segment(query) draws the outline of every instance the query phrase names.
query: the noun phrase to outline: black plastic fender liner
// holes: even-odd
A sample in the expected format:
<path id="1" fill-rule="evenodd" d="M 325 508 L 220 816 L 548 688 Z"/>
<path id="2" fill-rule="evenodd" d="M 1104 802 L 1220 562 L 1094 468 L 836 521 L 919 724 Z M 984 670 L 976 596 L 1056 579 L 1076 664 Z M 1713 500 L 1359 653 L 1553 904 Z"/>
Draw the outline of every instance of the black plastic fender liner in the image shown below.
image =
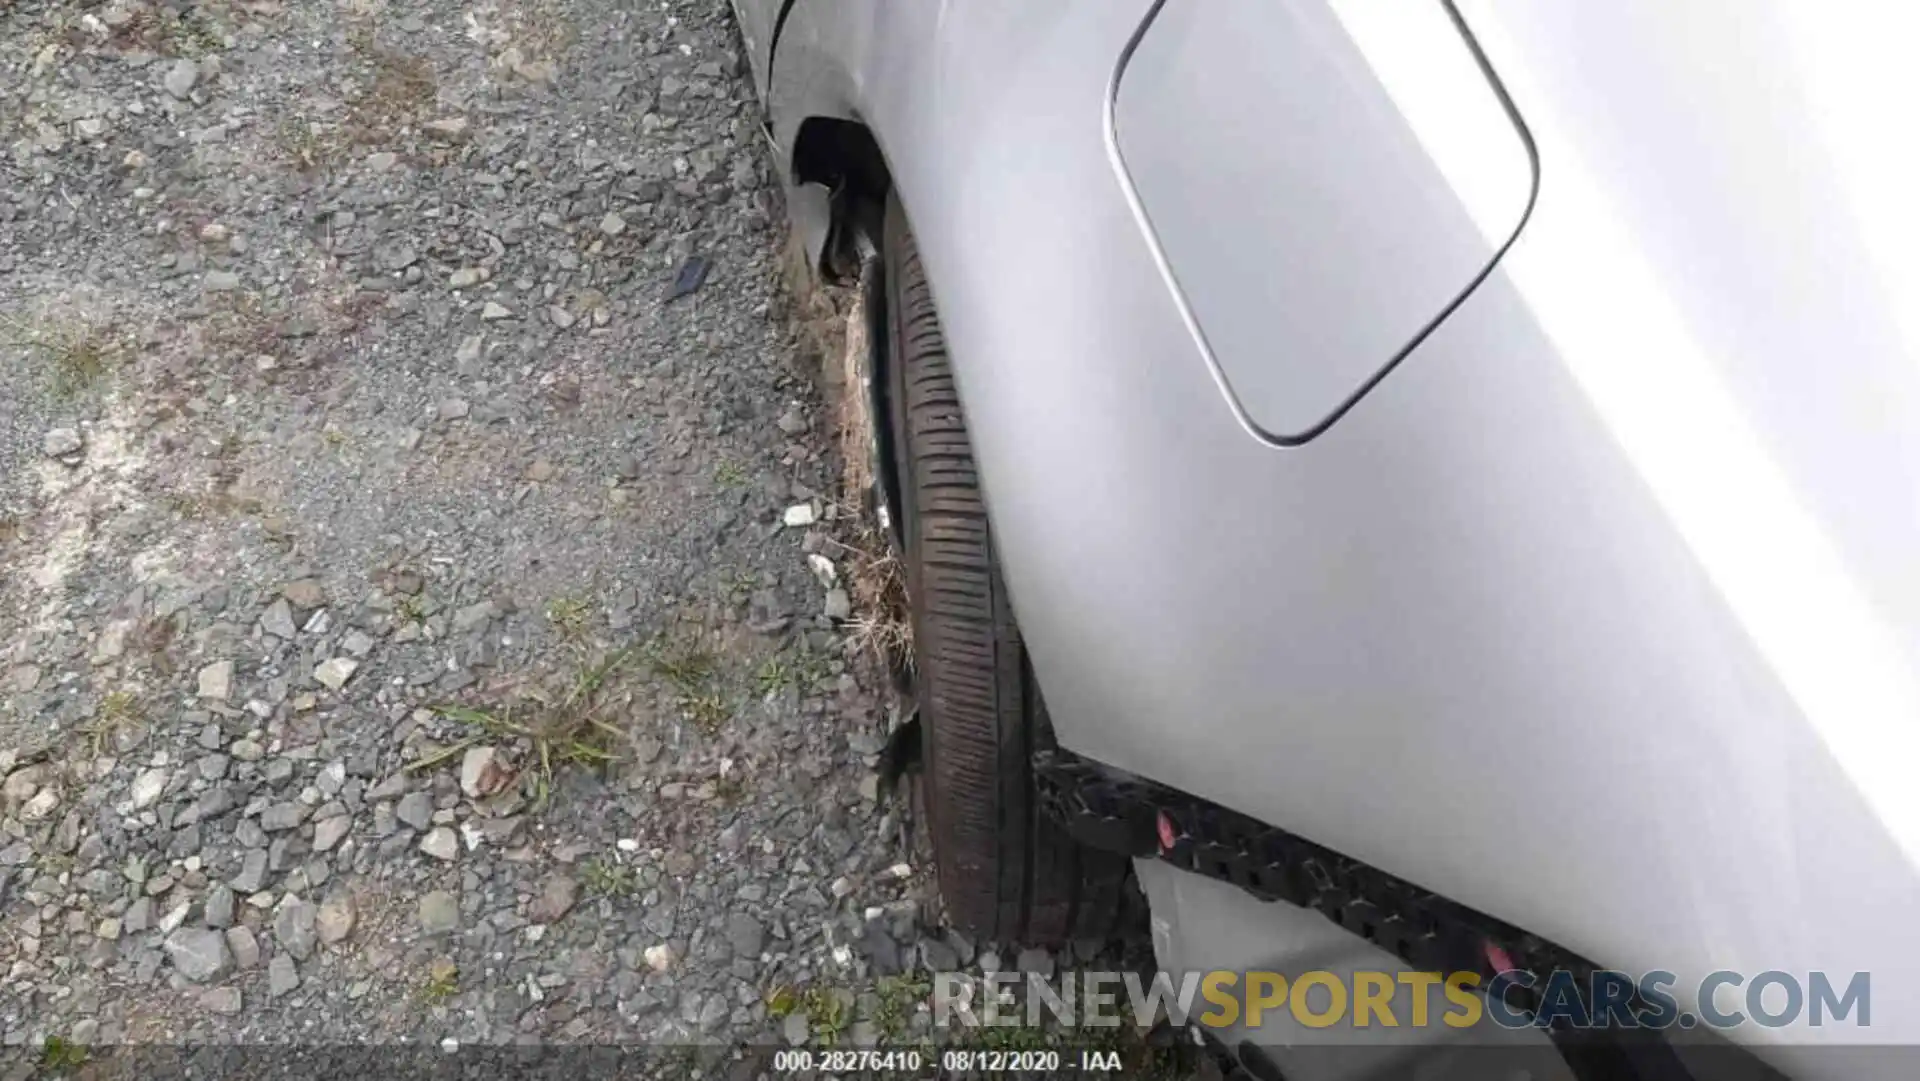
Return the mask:
<path id="1" fill-rule="evenodd" d="M 1572 971 L 1583 986 L 1601 966 L 1564 947 L 1281 829 L 1206 800 L 1052 746 L 1034 754 L 1034 771 L 1041 807 L 1080 843 L 1141 859 L 1155 859 L 1234 885 L 1264 902 L 1281 901 L 1312 910 L 1421 971 L 1479 973 L 1486 988 L 1501 971 Z M 1583 1081 L 1685 1081 L 1694 1077 L 1661 1031 L 1653 1029 L 1578 1029 L 1554 1023 L 1546 1029 L 1570 1070 Z M 1741 1076 L 1767 1081 L 1787 1081 L 1786 1077 L 1731 1044 L 1714 1054 L 1739 1056 Z M 1507 1003 L 1532 1014 L 1540 1003 L 1531 990 L 1512 986 L 1503 991 Z M 1635 1013 L 1646 1004 L 1635 996 Z"/>

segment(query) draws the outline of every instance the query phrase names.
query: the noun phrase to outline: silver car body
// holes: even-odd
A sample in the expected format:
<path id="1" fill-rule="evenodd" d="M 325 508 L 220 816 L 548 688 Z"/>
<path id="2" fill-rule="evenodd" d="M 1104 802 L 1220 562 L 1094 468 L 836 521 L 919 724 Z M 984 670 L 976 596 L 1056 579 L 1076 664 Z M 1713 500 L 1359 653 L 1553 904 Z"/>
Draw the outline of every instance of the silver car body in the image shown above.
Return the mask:
<path id="1" fill-rule="evenodd" d="M 817 116 L 855 120 L 872 130 L 916 233 L 947 332 L 1010 588 L 1062 744 L 1292 830 L 1620 969 L 1676 971 L 1681 993 L 1712 970 L 1871 973 L 1873 1027 L 1740 1028 L 1731 1034 L 1799 1076 L 1834 1072 L 1820 1044 L 1920 1040 L 1920 377 L 1920 159 L 1907 110 L 1920 97 L 1910 5 L 1709 0 L 1464 0 L 1444 6 L 1236 0 L 735 0 L 779 149 Z M 1145 868 L 1164 950 L 1245 968 L 1327 945 L 1265 905 Z M 819 193 L 795 190 L 796 224 L 818 237 Z"/>

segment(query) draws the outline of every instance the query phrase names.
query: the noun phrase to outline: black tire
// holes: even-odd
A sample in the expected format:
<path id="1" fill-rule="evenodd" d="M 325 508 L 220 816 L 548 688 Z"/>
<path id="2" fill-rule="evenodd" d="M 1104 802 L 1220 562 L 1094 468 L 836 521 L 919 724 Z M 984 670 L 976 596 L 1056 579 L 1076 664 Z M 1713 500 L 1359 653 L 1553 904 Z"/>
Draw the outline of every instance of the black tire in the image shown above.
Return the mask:
<path id="1" fill-rule="evenodd" d="M 898 506 L 912 616 L 922 734 L 922 784 L 941 890 L 951 921 L 986 941 L 1056 946 L 1071 940 L 1106 940 L 1119 932 L 1133 886 L 1126 858 L 1085 848 L 1073 841 L 1037 808 L 1030 761 L 1036 742 L 1049 733 L 1044 707 L 1000 574 L 965 423 L 934 301 L 899 201 L 889 197 L 883 233 L 887 340 L 885 397 L 897 471 Z"/>

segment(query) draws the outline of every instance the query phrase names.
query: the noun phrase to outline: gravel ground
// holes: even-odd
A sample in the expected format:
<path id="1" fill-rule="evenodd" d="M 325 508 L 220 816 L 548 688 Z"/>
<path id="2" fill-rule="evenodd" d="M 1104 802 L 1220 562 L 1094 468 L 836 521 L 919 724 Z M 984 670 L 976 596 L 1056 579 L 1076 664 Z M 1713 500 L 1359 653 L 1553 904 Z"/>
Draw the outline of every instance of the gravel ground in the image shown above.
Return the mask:
<path id="1" fill-rule="evenodd" d="M 783 292 L 782 223 L 739 47 L 723 0 L 170 0 L 0 0 L 0 961 L 0 1034 L 28 1051 L 105 1043 L 875 1041 L 910 1037 L 925 1024 L 923 971 L 1003 962 L 928 921 L 932 888 L 904 841 L 899 809 L 876 801 L 870 768 L 896 706 L 840 621 L 850 523 L 831 503 L 839 466 L 798 315 L 826 310 Z M 1055 959 L 1033 952 L 1003 963 L 1050 968 Z"/>

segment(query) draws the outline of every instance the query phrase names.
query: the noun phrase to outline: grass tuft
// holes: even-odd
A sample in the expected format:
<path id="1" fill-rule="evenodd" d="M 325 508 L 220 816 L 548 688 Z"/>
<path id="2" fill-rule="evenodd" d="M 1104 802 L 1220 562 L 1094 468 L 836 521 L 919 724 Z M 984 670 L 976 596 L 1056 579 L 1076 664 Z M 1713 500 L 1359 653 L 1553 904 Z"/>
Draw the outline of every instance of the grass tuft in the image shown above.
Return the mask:
<path id="1" fill-rule="evenodd" d="M 423 622 L 427 615 L 427 602 L 423 594 L 417 594 L 402 597 L 395 605 L 395 615 L 401 622 Z"/>
<path id="2" fill-rule="evenodd" d="M 332 166 L 344 151 L 343 139 L 332 129 L 300 116 L 288 116 L 276 123 L 273 130 L 273 140 L 294 170 L 301 173 L 312 173 Z"/>
<path id="3" fill-rule="evenodd" d="M 122 733 L 141 723 L 146 715 L 145 705 L 133 691 L 119 690 L 105 695 L 89 720 L 81 727 L 80 732 L 85 736 L 92 756 L 98 757 L 115 752 Z"/>
<path id="4" fill-rule="evenodd" d="M 909 1020 L 920 1005 L 927 1002 L 932 990 L 931 982 L 921 977 L 905 974 L 882 977 L 876 984 L 876 1005 L 873 1020 L 883 1038 L 897 1038 L 905 1033 Z"/>
<path id="5" fill-rule="evenodd" d="M 420 987 L 420 998 L 429 1005 L 442 1004 L 459 992 L 459 969 L 451 959 L 441 958 L 432 962 Z"/>
<path id="6" fill-rule="evenodd" d="M 776 656 L 765 661 L 756 673 L 756 684 L 760 697 L 765 698 L 799 686 L 799 679 L 797 671 L 787 660 Z"/>
<path id="7" fill-rule="evenodd" d="M 819 654 L 802 649 L 787 654 L 770 657 L 755 671 L 754 684 L 759 697 L 766 698 L 792 690 L 804 694 L 811 691 L 831 676 L 827 658 Z"/>
<path id="8" fill-rule="evenodd" d="M 588 894 L 595 897 L 626 897 L 636 895 L 641 887 L 636 873 L 632 869 L 615 862 L 600 858 L 587 860 L 581 867 L 582 883 Z"/>
<path id="9" fill-rule="evenodd" d="M 848 991 L 816 984 L 808 987 L 800 993 L 800 1007 L 807 1016 L 813 1040 L 823 1046 L 833 1046 L 838 1043 L 854 1020 L 853 1011 L 854 996 Z"/>
<path id="10" fill-rule="evenodd" d="M 709 736 L 718 733 L 732 717 L 734 711 L 725 696 L 716 691 L 710 691 L 697 694 L 684 695 L 677 701 L 689 721 Z"/>
<path id="11" fill-rule="evenodd" d="M 799 994 L 792 986 L 782 984 L 770 989 L 765 996 L 765 1001 L 769 1014 L 776 1019 L 783 1019 L 791 1014 L 800 1004 Z"/>
<path id="12" fill-rule="evenodd" d="M 614 722 L 617 707 L 624 704 L 624 698 L 616 693 L 618 679 L 631 661 L 632 650 L 620 650 L 580 668 L 565 689 L 557 694 L 536 693 L 521 701 L 494 708 L 457 705 L 433 706 L 433 712 L 469 728 L 473 734 L 410 765 L 409 770 L 425 771 L 455 759 L 471 747 L 490 741 L 521 741 L 533 763 L 522 774 L 536 812 L 548 807 L 558 772 L 571 765 L 602 769 L 618 760 L 614 749 L 625 737 L 625 731 Z"/>
<path id="13" fill-rule="evenodd" d="M 672 690 L 675 703 L 689 722 L 709 735 L 717 732 L 733 717 L 733 704 L 721 686 L 719 665 L 714 653 L 689 641 L 656 641 L 647 646 L 652 672 Z"/>
<path id="14" fill-rule="evenodd" d="M 717 668 L 716 659 L 710 651 L 685 643 L 655 644 L 650 650 L 650 665 L 655 674 L 683 693 L 694 693 L 705 687 L 715 676 Z"/>
<path id="15" fill-rule="evenodd" d="M 0 330 L 5 341 L 42 356 L 49 365 L 49 387 L 56 398 L 71 399 L 89 391 L 119 367 L 129 349 L 127 341 L 110 327 L 102 323 L 78 319 L 47 318 L 30 323 L 8 316 L 0 316 Z"/>
<path id="16" fill-rule="evenodd" d="M 570 639 L 579 637 L 586 630 L 592 610 L 591 603 L 581 598 L 570 596 L 563 596 L 550 601 L 545 610 L 546 619 L 562 637 Z"/>
<path id="17" fill-rule="evenodd" d="M 50 1075 L 59 1076 L 83 1066 L 89 1061 L 89 1053 L 85 1046 L 56 1035 L 49 1035 L 43 1042 L 39 1058 L 39 1067 Z"/>

